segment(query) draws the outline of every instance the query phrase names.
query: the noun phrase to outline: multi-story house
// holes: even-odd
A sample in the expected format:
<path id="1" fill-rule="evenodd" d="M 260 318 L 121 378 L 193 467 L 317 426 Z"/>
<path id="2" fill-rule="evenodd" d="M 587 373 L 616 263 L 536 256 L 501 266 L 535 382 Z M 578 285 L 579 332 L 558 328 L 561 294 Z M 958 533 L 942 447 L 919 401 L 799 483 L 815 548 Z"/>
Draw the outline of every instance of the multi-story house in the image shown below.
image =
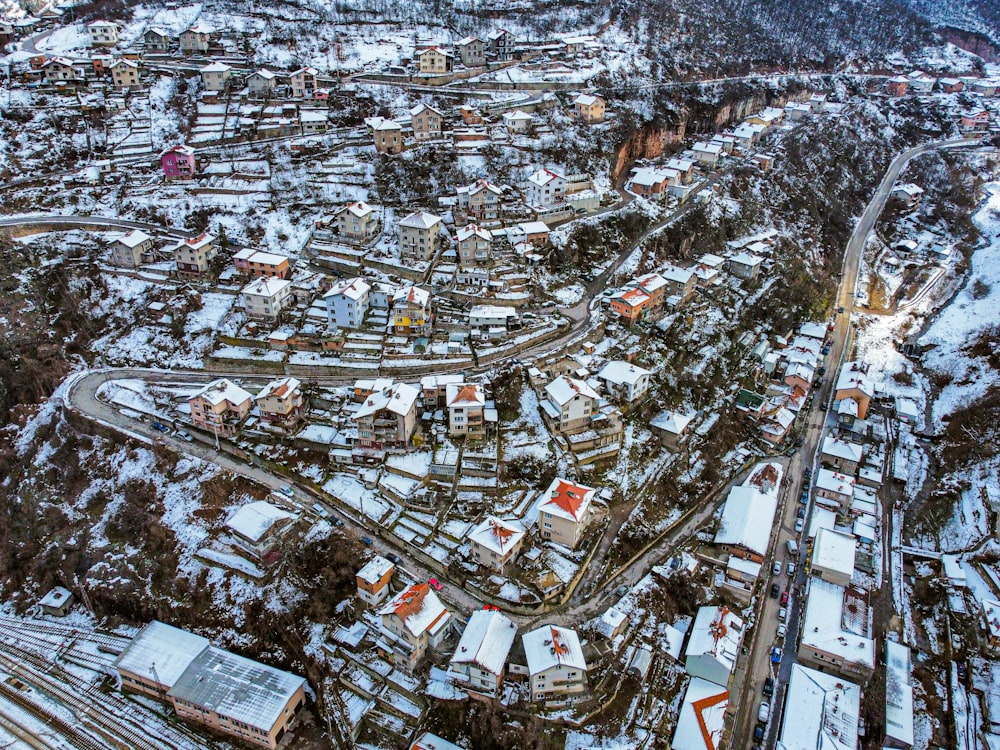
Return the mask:
<path id="1" fill-rule="evenodd" d="M 494 516 L 487 516 L 483 521 L 468 532 L 467 536 L 470 546 L 471 557 L 477 564 L 502 574 L 506 570 L 506 566 L 516 558 L 526 533 L 521 523 L 504 521 Z"/>
<path id="2" fill-rule="evenodd" d="M 203 233 L 196 237 L 178 241 L 174 249 L 174 258 L 176 267 L 179 274 L 197 275 L 207 272 L 217 252 L 214 235 Z"/>
<path id="3" fill-rule="evenodd" d="M 161 165 L 165 179 L 190 179 L 197 175 L 197 162 L 195 150 L 187 145 L 180 144 L 169 148 L 161 153 Z"/>
<path id="4" fill-rule="evenodd" d="M 633 405 L 643 399 L 648 391 L 652 372 L 626 361 L 610 361 L 597 373 L 596 377 L 604 382 L 606 390 L 610 399 L 624 405 Z"/>
<path id="5" fill-rule="evenodd" d="M 170 51 L 172 44 L 172 38 L 168 32 L 158 27 L 152 27 L 144 32 L 143 39 L 146 53 L 165 53 Z"/>
<path id="6" fill-rule="evenodd" d="M 195 24 L 179 34 L 179 43 L 180 51 L 184 54 L 203 54 L 208 52 L 210 45 L 212 29 L 202 24 Z"/>
<path id="7" fill-rule="evenodd" d="M 454 55 L 450 52 L 437 47 L 431 47 L 417 53 L 417 57 L 419 65 L 419 72 L 422 74 L 444 74 L 453 71 Z"/>
<path id="8" fill-rule="evenodd" d="M 117 89 L 132 89 L 138 87 L 140 82 L 139 77 L 139 65 L 131 60 L 125 59 L 119 59 L 110 64 L 110 69 L 113 86 Z"/>
<path id="9" fill-rule="evenodd" d="M 301 420 L 304 409 L 304 399 L 300 381 L 292 377 L 280 377 L 267 384 L 257 395 L 254 400 L 258 408 L 261 422 L 278 428 L 287 432 L 291 432 Z"/>
<path id="10" fill-rule="evenodd" d="M 458 187 L 456 191 L 458 208 L 463 211 L 471 218 L 478 221 L 495 220 L 500 218 L 502 190 L 482 178 L 471 185 Z"/>
<path id="11" fill-rule="evenodd" d="M 72 61 L 66 58 L 57 56 L 46 61 L 41 67 L 46 83 L 51 84 L 56 84 L 76 81 L 78 77 Z"/>
<path id="12" fill-rule="evenodd" d="M 360 201 L 348 204 L 337 213 L 338 230 L 341 239 L 360 244 L 367 242 L 377 235 L 379 227 L 374 209 L 369 205 Z"/>
<path id="13" fill-rule="evenodd" d="M 441 240 L 441 217 L 432 214 L 424 211 L 417 211 L 407 216 L 399 222 L 399 244 L 402 257 L 426 261 L 432 260 L 435 255 L 440 248 Z"/>
<path id="14" fill-rule="evenodd" d="M 541 169 L 528 178 L 525 190 L 525 199 L 530 207 L 545 208 L 558 204 L 565 198 L 567 182 L 565 176 L 548 169 Z"/>
<path id="15" fill-rule="evenodd" d="M 639 288 L 631 288 L 610 297 L 609 303 L 611 310 L 620 317 L 628 324 L 632 325 L 646 319 L 653 309 L 651 297 Z"/>
<path id="16" fill-rule="evenodd" d="M 480 384 L 461 383 L 450 383 L 446 389 L 446 406 L 449 418 L 449 435 L 454 436 L 480 438 L 486 436 L 488 424 L 495 424 L 495 417 L 492 421 L 487 419 L 487 412 L 496 410 L 487 409 L 486 395 L 483 388 Z"/>
<path id="17" fill-rule="evenodd" d="M 126 267 L 138 267 L 143 261 L 144 256 L 148 257 L 152 253 L 154 245 L 153 238 L 140 230 L 134 230 L 112 242 L 111 262 L 115 265 Z"/>
<path id="18" fill-rule="evenodd" d="M 227 87 L 233 75 L 233 71 L 231 67 L 223 62 L 215 61 L 201 68 L 200 72 L 205 90 L 217 92 L 224 91 Z"/>
<path id="19" fill-rule="evenodd" d="M 415 139 L 419 141 L 424 140 L 440 138 L 443 130 L 444 116 L 440 111 L 424 103 L 420 103 L 410 110 L 412 128 Z"/>
<path id="20" fill-rule="evenodd" d="M 248 76 L 246 81 L 249 96 L 256 98 L 265 98 L 271 96 L 275 91 L 277 84 L 277 74 L 265 68 L 261 68 Z"/>
<path id="21" fill-rule="evenodd" d="M 392 301 L 392 312 L 393 328 L 396 333 L 402 335 L 415 335 L 422 336 L 429 333 L 433 325 L 433 318 L 431 310 L 431 300 L 429 292 L 415 286 L 407 286 L 401 288 L 394 293 Z"/>
<path id="22" fill-rule="evenodd" d="M 390 655 L 396 666 L 411 673 L 421 662 L 429 649 L 436 649 L 448 635 L 451 625 L 451 614 L 428 583 L 418 583 L 405 589 L 380 609 L 381 621 L 380 634 L 391 650 Z"/>
<path id="23" fill-rule="evenodd" d="M 599 96 L 584 94 L 580 94 L 573 102 L 573 111 L 575 116 L 582 122 L 590 124 L 603 122 L 605 118 L 606 106 L 605 100 Z"/>
<path id="24" fill-rule="evenodd" d="M 576 484 L 564 479 L 556 477 L 543 494 L 537 505 L 538 515 L 538 527 L 541 537 L 564 545 L 572 549 L 579 544 L 592 518 L 592 502 L 598 492 L 593 488 Z"/>
<path id="25" fill-rule="evenodd" d="M 493 236 L 490 231 L 481 228 L 475 224 L 470 224 L 458 229 L 456 238 L 460 266 L 459 283 L 485 286 L 489 280 L 489 275 L 488 271 L 492 260 L 491 248 Z"/>
<path id="26" fill-rule="evenodd" d="M 233 255 L 234 267 L 243 275 L 249 277 L 270 277 L 282 279 L 287 278 L 290 272 L 289 259 L 285 256 L 252 249 L 246 248 Z"/>
<path id="27" fill-rule="evenodd" d="M 415 387 L 401 383 L 396 383 L 368 396 L 352 417 L 357 427 L 358 437 L 352 456 L 355 463 L 364 463 L 383 458 L 386 450 L 390 448 L 404 448 L 408 446 L 417 428 L 417 401 L 420 391 Z"/>
<path id="28" fill-rule="evenodd" d="M 378 153 L 397 154 L 402 153 L 404 145 L 401 126 L 393 120 L 383 120 L 373 127 L 374 144 Z"/>
<path id="29" fill-rule="evenodd" d="M 462 39 L 455 44 L 462 64 L 467 67 L 477 67 L 485 65 L 485 50 L 486 46 L 483 40 L 475 36 L 471 36 Z"/>
<path id="30" fill-rule="evenodd" d="M 241 424 L 252 408 L 253 398 L 251 394 L 227 379 L 219 379 L 204 387 L 188 400 L 193 426 L 207 430 L 222 436 L 235 436 Z"/>
<path id="31" fill-rule="evenodd" d="M 311 99 L 318 87 L 317 81 L 318 71 L 311 67 L 307 66 L 297 70 L 290 74 L 289 78 L 293 97 Z"/>
<path id="32" fill-rule="evenodd" d="M 497 610 L 475 610 L 469 619 L 455 652 L 451 658 L 448 671 L 455 681 L 470 691 L 497 697 L 505 675 L 507 659 L 517 632 L 517 626 L 506 616 Z"/>
<path id="33" fill-rule="evenodd" d="M 587 691 L 587 667 L 578 635 L 574 630 L 553 625 L 544 625 L 525 634 L 522 638 L 528 670 L 531 700 L 549 707 L 569 705 L 581 699 Z"/>
<path id="34" fill-rule="evenodd" d="M 512 33 L 504 29 L 496 29 L 488 34 L 486 39 L 490 53 L 502 61 L 509 60 L 513 58 L 516 39 Z"/>
<path id="35" fill-rule="evenodd" d="M 555 430 L 568 434 L 585 430 L 589 428 L 597 411 L 597 402 L 600 397 L 585 381 L 561 375 L 544 387 L 546 398 L 540 402 L 543 413 L 549 420 Z"/>
<path id="36" fill-rule="evenodd" d="M 390 583 L 395 572 L 395 565 L 385 557 L 376 556 L 357 572 L 356 576 L 357 596 L 368 606 L 372 607 L 377 606 L 383 602 L 391 591 Z"/>
<path id="37" fill-rule="evenodd" d="M 87 24 L 87 31 L 91 46 L 97 46 L 112 47 L 118 44 L 120 30 L 118 25 L 112 22 L 100 20 Z"/>
<path id="38" fill-rule="evenodd" d="M 356 329 L 361 327 L 370 305 L 370 285 L 359 277 L 338 281 L 324 296 L 327 307 L 328 326 L 329 330 L 342 329 Z"/>

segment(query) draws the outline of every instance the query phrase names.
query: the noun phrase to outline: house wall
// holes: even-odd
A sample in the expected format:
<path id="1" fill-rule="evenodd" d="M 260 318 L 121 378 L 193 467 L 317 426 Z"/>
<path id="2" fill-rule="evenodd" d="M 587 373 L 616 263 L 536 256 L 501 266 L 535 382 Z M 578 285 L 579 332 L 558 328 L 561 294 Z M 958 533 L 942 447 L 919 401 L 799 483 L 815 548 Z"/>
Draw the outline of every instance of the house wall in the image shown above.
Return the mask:
<path id="1" fill-rule="evenodd" d="M 342 294 L 338 294 L 327 298 L 328 324 L 330 328 L 356 329 L 360 327 L 368 310 L 368 294 L 363 295 L 356 300 Z"/>
<path id="2" fill-rule="evenodd" d="M 292 695 L 271 729 L 265 732 L 212 711 L 171 697 L 171 702 L 177 715 L 186 720 L 206 726 L 216 731 L 239 738 L 243 741 L 260 747 L 277 748 L 279 741 L 283 736 L 298 709 L 305 703 L 304 688 L 300 686 L 296 693 Z"/>
<path id="3" fill-rule="evenodd" d="M 440 246 L 439 224 L 430 229 L 404 226 L 399 226 L 400 238 L 400 249 L 403 257 L 411 257 L 421 260 L 431 260 Z"/>
<path id="4" fill-rule="evenodd" d="M 569 702 L 575 696 L 586 691 L 586 671 L 577 668 L 559 665 L 530 676 L 531 698 L 533 702 Z"/>
<path id="5" fill-rule="evenodd" d="M 539 510 L 539 529 L 543 539 L 548 539 L 572 548 L 577 546 L 589 520 L 589 514 L 577 522 Z"/>

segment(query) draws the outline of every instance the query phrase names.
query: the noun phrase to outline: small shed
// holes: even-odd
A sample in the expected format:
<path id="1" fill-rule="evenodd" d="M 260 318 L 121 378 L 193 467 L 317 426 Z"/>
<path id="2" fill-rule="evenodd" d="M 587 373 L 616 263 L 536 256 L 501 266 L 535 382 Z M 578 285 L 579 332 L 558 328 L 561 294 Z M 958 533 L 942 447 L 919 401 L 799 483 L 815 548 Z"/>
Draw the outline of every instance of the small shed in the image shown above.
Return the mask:
<path id="1" fill-rule="evenodd" d="M 49 615 L 55 617 L 62 617 L 67 614 L 75 601 L 74 596 L 67 588 L 60 586 L 55 586 L 37 603 L 43 614 Z"/>
<path id="2" fill-rule="evenodd" d="M 642 682 L 646 679 L 651 665 L 652 657 L 652 652 L 650 648 L 646 646 L 642 646 L 635 651 L 627 671 Z"/>

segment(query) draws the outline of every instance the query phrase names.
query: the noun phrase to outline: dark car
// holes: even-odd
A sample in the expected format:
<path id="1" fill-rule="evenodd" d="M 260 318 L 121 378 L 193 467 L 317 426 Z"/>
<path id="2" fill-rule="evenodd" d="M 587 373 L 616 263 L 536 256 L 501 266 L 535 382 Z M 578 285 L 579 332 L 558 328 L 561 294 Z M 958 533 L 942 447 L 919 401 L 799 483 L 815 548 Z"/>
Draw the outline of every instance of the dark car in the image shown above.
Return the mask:
<path id="1" fill-rule="evenodd" d="M 825 356 L 830 354 L 831 348 L 829 345 L 825 345 L 822 350 L 822 354 Z"/>
<path id="2" fill-rule="evenodd" d="M 754 740 L 759 742 L 763 740 L 764 736 L 764 727 L 758 724 L 755 728 L 753 734 Z"/>
<path id="3" fill-rule="evenodd" d="M 366 546 L 372 546 L 373 544 L 373 540 L 369 537 L 361 537 L 360 539 L 361 543 L 365 545 Z"/>
<path id="4" fill-rule="evenodd" d="M 812 475 L 812 468 L 811 466 L 807 466 L 804 471 L 804 473 L 805 477 L 810 478 Z"/>
<path id="5" fill-rule="evenodd" d="M 773 583 L 771 587 L 770 592 L 770 596 L 773 598 L 777 598 L 779 594 L 780 589 L 777 583 Z"/>
<path id="6" fill-rule="evenodd" d="M 153 429 L 163 433 L 167 433 L 170 429 L 168 427 L 157 421 L 152 421 L 151 425 Z"/>
<path id="7" fill-rule="evenodd" d="M 845 307 L 843 306 L 839 306 L 837 310 L 838 313 L 841 314 L 845 312 Z"/>
<path id="8" fill-rule="evenodd" d="M 767 677 L 763 684 L 763 695 L 770 697 L 774 691 L 774 681 L 772 677 Z"/>
<path id="9" fill-rule="evenodd" d="M 344 522 L 341 518 L 337 518 L 333 520 L 333 524 L 334 526 L 339 528 L 344 526 Z"/>
<path id="10" fill-rule="evenodd" d="M 966 681 L 968 675 L 966 666 L 964 662 L 957 662 L 956 665 L 957 674 L 958 678 L 962 681 Z"/>
<path id="11" fill-rule="evenodd" d="M 825 375 L 827 370 L 826 366 L 820 366 L 817 370 L 817 375 L 821 377 Z"/>
<path id="12" fill-rule="evenodd" d="M 797 518 L 801 519 L 805 519 L 806 511 L 805 507 L 800 507 L 797 511 Z"/>
<path id="13" fill-rule="evenodd" d="M 402 561 L 400 557 L 393 553 L 389 553 L 385 554 L 386 559 L 387 559 L 395 565 L 400 565 Z"/>
<path id="14" fill-rule="evenodd" d="M 808 490 L 804 490 L 801 494 L 799 498 L 799 502 L 804 505 L 808 503 L 809 498 L 809 494 Z"/>

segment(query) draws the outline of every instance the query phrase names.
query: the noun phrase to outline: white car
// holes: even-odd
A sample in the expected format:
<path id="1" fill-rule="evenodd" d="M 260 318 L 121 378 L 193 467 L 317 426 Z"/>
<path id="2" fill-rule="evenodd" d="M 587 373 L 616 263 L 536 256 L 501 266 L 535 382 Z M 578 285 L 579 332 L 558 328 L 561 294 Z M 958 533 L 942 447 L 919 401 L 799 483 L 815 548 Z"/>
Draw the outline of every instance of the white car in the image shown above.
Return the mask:
<path id="1" fill-rule="evenodd" d="M 781 639 L 785 638 L 787 631 L 786 624 L 782 623 L 778 625 L 777 632 L 777 638 Z"/>
<path id="2" fill-rule="evenodd" d="M 782 565 L 780 561 L 775 561 L 773 565 L 772 572 L 774 576 L 780 575 L 782 569 Z"/>

